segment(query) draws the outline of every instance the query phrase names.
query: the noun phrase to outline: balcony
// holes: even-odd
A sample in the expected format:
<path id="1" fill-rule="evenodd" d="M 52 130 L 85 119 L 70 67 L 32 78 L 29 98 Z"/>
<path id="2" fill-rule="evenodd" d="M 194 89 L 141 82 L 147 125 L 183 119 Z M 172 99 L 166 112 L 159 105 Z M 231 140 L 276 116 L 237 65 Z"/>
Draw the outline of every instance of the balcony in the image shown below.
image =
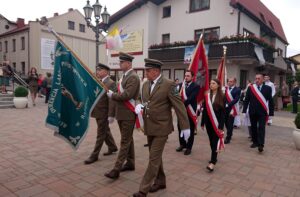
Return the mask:
<path id="1" fill-rule="evenodd" d="M 208 56 L 209 60 L 214 59 L 220 59 L 223 55 L 223 46 L 227 46 L 227 59 L 253 58 L 257 59 L 257 56 L 255 52 L 255 45 L 261 46 L 256 43 L 249 41 L 229 41 L 231 42 L 213 43 L 209 44 L 209 51 Z M 157 59 L 166 62 L 183 62 L 184 60 L 185 48 L 193 45 L 187 45 L 185 46 L 168 47 L 160 48 L 156 47 L 156 48 L 149 49 L 149 58 Z M 263 56 L 266 62 L 273 64 L 274 62 L 273 54 L 274 50 L 262 47 Z"/>

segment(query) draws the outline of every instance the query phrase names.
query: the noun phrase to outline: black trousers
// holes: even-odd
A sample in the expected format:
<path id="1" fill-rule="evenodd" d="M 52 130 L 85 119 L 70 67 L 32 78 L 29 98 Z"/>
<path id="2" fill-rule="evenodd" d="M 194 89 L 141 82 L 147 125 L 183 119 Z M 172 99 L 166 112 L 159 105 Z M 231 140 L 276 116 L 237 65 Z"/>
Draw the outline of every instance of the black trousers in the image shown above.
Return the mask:
<path id="1" fill-rule="evenodd" d="M 186 142 L 184 139 L 184 137 L 180 137 L 180 134 L 181 130 L 179 124 L 177 124 L 179 133 L 179 140 L 180 146 L 182 146 L 183 147 L 191 150 L 193 146 L 194 141 L 194 137 L 195 127 L 193 120 L 188 116 L 189 121 L 190 125 L 190 129 L 191 133 L 187 143 Z"/>
<path id="2" fill-rule="evenodd" d="M 293 112 L 293 113 L 297 113 L 298 112 L 297 99 L 293 98 L 292 100 Z"/>
<path id="3" fill-rule="evenodd" d="M 225 116 L 225 125 L 227 130 L 227 134 L 226 139 L 231 140 L 232 135 L 233 131 L 234 123 L 234 118 L 231 114 L 230 116 L 230 113 L 227 113 Z"/>
<path id="4" fill-rule="evenodd" d="M 266 115 L 250 114 L 251 129 L 252 133 L 252 139 L 253 143 L 259 145 L 259 146 L 263 146 L 265 142 L 265 129 L 267 118 L 266 120 Z"/>
<path id="5" fill-rule="evenodd" d="M 217 162 L 217 154 L 218 156 L 217 150 L 217 146 L 219 138 L 215 132 L 211 124 L 206 124 L 206 128 L 210 143 L 211 151 L 211 158 L 210 163 L 213 163 L 215 165 Z"/>

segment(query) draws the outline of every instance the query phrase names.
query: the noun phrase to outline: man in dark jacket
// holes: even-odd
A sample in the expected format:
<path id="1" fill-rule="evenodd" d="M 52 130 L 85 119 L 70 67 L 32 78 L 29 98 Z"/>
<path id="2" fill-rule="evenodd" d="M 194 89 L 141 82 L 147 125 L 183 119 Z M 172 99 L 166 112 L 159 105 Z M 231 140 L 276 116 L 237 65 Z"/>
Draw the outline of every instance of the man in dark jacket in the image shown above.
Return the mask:
<path id="1" fill-rule="evenodd" d="M 293 108 L 292 113 L 296 113 L 298 112 L 298 108 L 297 104 L 298 100 L 299 90 L 298 82 L 296 80 L 293 85 L 293 88 L 291 92 L 292 100 L 292 104 Z"/>
<path id="2" fill-rule="evenodd" d="M 274 106 L 272 96 L 272 89 L 268 86 L 263 83 L 263 74 L 257 74 L 255 80 L 255 84 L 249 86 L 248 90 L 247 90 L 243 109 L 243 113 L 246 113 L 249 104 L 249 113 L 251 125 L 253 144 L 249 147 L 254 148 L 258 147 L 259 152 L 263 151 L 265 140 L 265 129 L 266 121 L 268 120 L 268 116 L 274 116 Z"/>

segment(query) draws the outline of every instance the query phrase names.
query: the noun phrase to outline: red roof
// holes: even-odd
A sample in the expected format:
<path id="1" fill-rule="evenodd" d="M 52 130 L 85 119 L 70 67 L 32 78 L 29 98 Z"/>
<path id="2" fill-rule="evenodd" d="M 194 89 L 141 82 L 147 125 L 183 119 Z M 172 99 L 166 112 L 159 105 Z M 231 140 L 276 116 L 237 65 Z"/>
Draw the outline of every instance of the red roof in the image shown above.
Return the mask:
<path id="1" fill-rule="evenodd" d="M 286 42 L 286 44 L 288 44 L 287 39 L 284 32 L 283 28 L 280 21 L 260 0 L 231 0 L 231 5 L 235 6 L 238 5 L 242 6 L 245 9 L 252 14 L 259 20 L 262 22 L 272 30 L 282 41 Z M 264 17 L 265 20 L 264 21 L 262 17 Z"/>

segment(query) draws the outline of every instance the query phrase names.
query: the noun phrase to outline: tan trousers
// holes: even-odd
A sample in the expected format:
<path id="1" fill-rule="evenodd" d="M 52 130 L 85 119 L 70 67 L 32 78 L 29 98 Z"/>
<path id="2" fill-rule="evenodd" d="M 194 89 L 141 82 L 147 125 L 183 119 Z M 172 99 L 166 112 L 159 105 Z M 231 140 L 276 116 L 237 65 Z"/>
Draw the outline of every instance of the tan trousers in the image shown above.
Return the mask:
<path id="1" fill-rule="evenodd" d="M 120 148 L 118 156 L 114 169 L 120 171 L 126 159 L 127 163 L 124 165 L 127 165 L 131 167 L 135 167 L 135 154 L 134 149 L 133 132 L 135 124 L 135 120 L 119 120 L 118 123 L 120 129 L 121 137 Z"/>
<path id="2" fill-rule="evenodd" d="M 149 146 L 149 159 L 148 166 L 143 178 L 142 182 L 141 182 L 139 191 L 140 191 L 146 194 L 149 192 L 150 188 L 153 183 L 160 185 L 166 185 L 166 177 L 163 169 L 162 156 L 166 141 L 167 141 L 168 137 L 169 136 L 147 136 L 147 138 Z"/>
<path id="3" fill-rule="evenodd" d="M 107 118 L 103 119 L 98 119 L 97 117 L 96 121 L 98 126 L 97 131 L 97 138 L 94 150 L 91 155 L 91 157 L 98 158 L 98 156 L 104 142 L 108 146 L 108 150 L 112 150 L 111 151 L 117 150 L 117 147 L 113 137 L 110 130 L 109 125 Z"/>

